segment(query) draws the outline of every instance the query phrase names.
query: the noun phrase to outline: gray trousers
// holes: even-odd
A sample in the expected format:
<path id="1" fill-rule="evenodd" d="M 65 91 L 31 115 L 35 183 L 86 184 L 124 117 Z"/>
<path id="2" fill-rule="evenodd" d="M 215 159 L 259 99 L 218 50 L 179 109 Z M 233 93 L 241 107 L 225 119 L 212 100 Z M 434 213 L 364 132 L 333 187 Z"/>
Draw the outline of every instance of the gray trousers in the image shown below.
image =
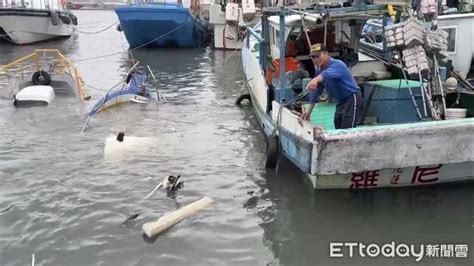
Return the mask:
<path id="1" fill-rule="evenodd" d="M 336 107 L 336 111 L 334 119 L 335 128 L 338 129 L 353 128 L 361 122 L 362 112 L 362 99 L 360 91 L 351 96 L 343 102 L 338 103 Z"/>

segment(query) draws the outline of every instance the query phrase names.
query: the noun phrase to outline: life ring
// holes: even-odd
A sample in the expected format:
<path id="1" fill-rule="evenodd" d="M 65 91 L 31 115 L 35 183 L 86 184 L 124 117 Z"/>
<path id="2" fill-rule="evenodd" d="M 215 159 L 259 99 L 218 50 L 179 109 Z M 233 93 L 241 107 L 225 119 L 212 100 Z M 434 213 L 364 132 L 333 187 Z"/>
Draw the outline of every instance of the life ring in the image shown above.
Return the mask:
<path id="1" fill-rule="evenodd" d="M 266 159 L 265 166 L 268 168 L 274 169 L 276 167 L 278 158 L 278 153 L 279 147 L 278 142 L 278 138 L 275 134 L 271 134 L 273 135 L 268 136 L 266 146 Z"/>
<path id="2" fill-rule="evenodd" d="M 41 70 L 36 72 L 35 72 L 32 77 L 32 81 L 34 85 L 49 85 L 51 81 L 51 76 L 45 71 Z"/>

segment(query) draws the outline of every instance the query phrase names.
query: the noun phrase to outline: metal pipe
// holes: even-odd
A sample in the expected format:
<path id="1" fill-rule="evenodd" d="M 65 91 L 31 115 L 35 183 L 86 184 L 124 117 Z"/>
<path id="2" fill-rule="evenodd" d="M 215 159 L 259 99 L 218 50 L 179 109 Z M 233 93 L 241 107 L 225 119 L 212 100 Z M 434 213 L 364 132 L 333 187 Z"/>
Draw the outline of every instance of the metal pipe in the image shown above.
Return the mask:
<path id="1" fill-rule="evenodd" d="M 440 119 L 435 109 L 434 108 L 433 104 L 431 100 L 432 99 L 428 99 L 428 104 L 432 114 L 432 117 L 436 119 L 436 120 L 440 120 Z M 425 86 L 422 86 L 423 91 L 422 94 L 422 96 L 424 92 L 427 96 L 429 96 L 428 91 L 427 91 Z M 421 72 L 419 72 L 420 78 L 421 80 Z M 426 110 L 425 111 L 426 113 Z"/>
<path id="2" fill-rule="evenodd" d="M 262 42 L 265 40 L 260 36 L 261 35 L 256 32 L 255 31 L 253 28 L 247 28 L 248 32 L 253 36 L 260 42 Z"/>
<path id="3" fill-rule="evenodd" d="M 438 78 L 440 92 L 442 99 L 443 109 L 443 113 L 446 117 L 446 112 L 447 112 L 446 108 L 446 104 L 445 97 L 442 85 L 442 81 L 439 72 L 439 66 L 437 60 L 436 55 L 434 55 L 435 71 L 436 74 Z"/>
<path id="4" fill-rule="evenodd" d="M 409 82 L 406 76 L 406 74 L 403 68 L 403 66 L 402 62 L 401 57 L 399 59 L 403 75 L 409 91 L 410 95 L 415 107 L 418 117 L 419 117 L 421 121 L 423 118 L 420 112 L 419 108 L 417 104 L 413 93 L 409 84 Z M 423 95 L 423 92 L 422 93 Z"/>
<path id="5" fill-rule="evenodd" d="M 425 117 L 427 117 L 426 101 L 424 91 L 425 93 L 425 88 L 422 77 L 421 76 L 421 71 L 418 72 L 419 78 L 419 80 L 421 84 L 423 90 L 422 93 L 422 98 L 423 106 Z"/>
<path id="6" fill-rule="evenodd" d="M 327 39 L 327 30 L 329 19 L 329 12 L 327 9 L 325 15 L 324 31 L 324 44 L 326 47 Z"/>
<path id="7" fill-rule="evenodd" d="M 303 29 L 304 32 L 306 37 L 309 49 L 311 49 L 312 44 L 311 43 L 311 39 L 310 41 L 309 35 L 307 31 L 306 24 L 304 19 L 304 15 L 301 14 L 301 18 Z"/>
<path id="8" fill-rule="evenodd" d="M 285 14 L 284 7 L 281 7 L 279 15 L 280 20 L 279 31 L 279 39 L 280 61 L 280 85 L 278 99 L 279 104 L 280 102 L 284 96 L 284 92 L 286 88 L 286 83 L 285 54 L 286 50 L 285 48 L 286 44 L 285 31 L 286 24 L 285 26 Z"/>

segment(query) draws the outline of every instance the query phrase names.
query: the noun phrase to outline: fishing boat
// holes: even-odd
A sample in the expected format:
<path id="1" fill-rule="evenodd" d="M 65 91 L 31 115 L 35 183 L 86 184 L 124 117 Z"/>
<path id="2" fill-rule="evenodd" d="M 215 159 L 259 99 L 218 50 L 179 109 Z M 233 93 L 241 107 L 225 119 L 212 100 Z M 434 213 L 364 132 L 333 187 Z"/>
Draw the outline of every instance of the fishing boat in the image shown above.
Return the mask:
<path id="1" fill-rule="evenodd" d="M 4 4 L 0 8 L 0 37 L 10 42 L 17 44 L 27 44 L 63 37 L 70 37 L 74 31 L 74 27 L 78 22 L 77 17 L 68 10 L 63 8 L 63 5 L 57 1 L 30 1 L 32 2 L 21 1 L 20 5 L 18 1 L 2 0 Z"/>
<path id="2" fill-rule="evenodd" d="M 140 103 L 148 103 L 160 99 L 161 97 L 158 91 L 154 91 L 148 88 L 148 77 L 146 73 L 142 71 L 137 71 L 128 74 L 125 82 L 123 87 L 111 90 L 107 92 L 105 96 L 100 99 L 91 109 L 88 114 L 88 117 L 93 116 L 98 113 L 104 110 L 117 105 L 129 102 Z"/>
<path id="3" fill-rule="evenodd" d="M 275 169 L 280 153 L 305 173 L 313 187 L 317 189 L 339 188 L 362 189 L 390 187 L 415 186 L 460 181 L 473 181 L 474 160 L 472 134 L 474 127 L 474 118 L 461 116 L 451 117 L 444 106 L 444 87 L 439 83 L 437 67 L 432 66 L 433 79 L 410 80 L 406 77 L 402 78 L 386 75 L 389 66 L 407 70 L 402 64 L 398 65 L 382 58 L 378 59 L 386 69 L 381 68 L 371 60 L 359 60 L 360 33 L 365 22 L 369 19 L 382 16 L 387 10 L 387 5 L 366 5 L 356 3 L 352 6 L 337 8 L 314 7 L 308 10 L 264 8 L 260 25 L 248 29 L 242 53 L 242 63 L 249 94 L 256 117 L 267 139 L 266 166 Z M 298 63 L 310 66 L 305 69 L 314 77 L 314 69 L 308 55 L 312 43 L 326 43 L 330 56 L 343 60 L 349 67 L 355 79 L 363 92 L 364 106 L 364 123 L 354 128 L 346 129 L 335 129 L 334 123 L 335 103 L 320 98 L 308 120 L 301 120 L 301 112 L 307 105 L 307 90 L 305 86 L 309 79 L 303 80 L 298 92 L 290 83 L 287 72 L 297 71 Z M 288 45 L 292 41 L 297 53 L 287 57 Z"/>
<path id="4" fill-rule="evenodd" d="M 6 65 L 0 67 L 0 78 L 8 81 L 8 90 L 15 106 L 21 106 L 44 105 L 51 103 L 56 97 L 76 97 L 81 103 L 89 97 L 85 94 L 84 84 L 80 72 L 72 63 L 69 59 L 64 56 L 59 50 L 53 49 L 36 49 L 34 52 Z"/>
<path id="5" fill-rule="evenodd" d="M 204 43 L 207 37 L 207 28 L 208 22 L 202 14 L 198 3 L 192 5 L 186 6 L 181 2 L 140 2 L 130 5 L 118 7 L 115 10 L 120 22 L 120 31 L 122 29 L 131 48 L 146 46 L 153 47 L 178 47 L 185 48 L 198 46 Z"/>

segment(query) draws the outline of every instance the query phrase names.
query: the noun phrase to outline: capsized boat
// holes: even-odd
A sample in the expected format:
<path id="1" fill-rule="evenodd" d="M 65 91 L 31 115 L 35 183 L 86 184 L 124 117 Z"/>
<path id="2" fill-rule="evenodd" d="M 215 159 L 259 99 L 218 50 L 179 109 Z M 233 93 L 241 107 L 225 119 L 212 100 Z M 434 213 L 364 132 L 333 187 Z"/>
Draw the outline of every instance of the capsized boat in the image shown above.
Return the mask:
<path id="1" fill-rule="evenodd" d="M 4 2 L 0 10 L 0 37 L 10 42 L 17 44 L 27 44 L 62 37 L 70 37 L 74 31 L 74 26 L 78 24 L 77 17 L 68 10 L 58 1 L 50 1 L 48 6 L 36 1 L 26 2 L 28 1 L 21 1 L 21 5 L 16 1 L 3 0 Z"/>
<path id="2" fill-rule="evenodd" d="M 106 109 L 116 105 L 129 102 L 142 103 L 148 103 L 152 101 L 156 101 L 161 98 L 158 91 L 154 91 L 148 88 L 148 78 L 147 74 L 142 71 L 137 71 L 135 72 L 131 72 L 127 77 L 125 83 L 126 85 L 121 88 L 118 88 L 114 90 L 108 91 L 105 96 L 100 99 L 91 109 L 88 114 L 88 117 L 92 116 Z"/>
<path id="3" fill-rule="evenodd" d="M 59 50 L 53 49 L 36 49 L 34 52 L 6 65 L 0 67 L 0 79 L 8 80 L 8 90 L 15 106 L 26 106 L 48 104 L 57 96 L 62 97 L 77 97 L 81 103 L 89 97 L 85 94 L 84 84 L 79 70 L 73 65 L 71 61 L 62 54 Z"/>
<path id="4" fill-rule="evenodd" d="M 263 11 L 261 25 L 248 29 L 245 44 L 242 50 L 242 64 L 249 93 L 256 117 L 267 138 L 266 167 L 276 168 L 278 153 L 283 155 L 306 174 L 312 185 L 318 189 L 337 188 L 364 189 L 386 187 L 414 186 L 459 181 L 474 181 L 474 159 L 472 135 L 474 128 L 474 117 L 449 116 L 444 100 L 446 87 L 440 81 L 436 57 L 415 48 L 418 52 L 431 60 L 422 67 L 429 67 L 430 71 L 413 76 L 414 80 L 409 80 L 407 76 L 413 68 L 401 77 L 393 76 L 386 65 L 406 70 L 412 54 L 404 53 L 405 66 L 380 59 L 374 60 L 362 60 L 358 52 L 361 28 L 368 19 L 381 16 L 388 8 L 384 5 L 355 5 L 350 7 L 313 9 L 304 11 L 266 7 Z M 289 82 L 287 72 L 299 71 L 298 63 L 305 65 L 310 76 L 314 76 L 314 67 L 309 56 L 310 48 L 313 43 L 326 43 L 330 56 L 344 61 L 350 68 L 352 73 L 362 90 L 365 108 L 364 123 L 353 129 L 334 129 L 335 102 L 321 100 L 313 110 L 309 122 L 300 118 L 302 109 L 306 107 L 306 89 L 303 80 L 298 91 Z M 288 55 L 287 44 L 293 42 L 294 54 Z"/>

